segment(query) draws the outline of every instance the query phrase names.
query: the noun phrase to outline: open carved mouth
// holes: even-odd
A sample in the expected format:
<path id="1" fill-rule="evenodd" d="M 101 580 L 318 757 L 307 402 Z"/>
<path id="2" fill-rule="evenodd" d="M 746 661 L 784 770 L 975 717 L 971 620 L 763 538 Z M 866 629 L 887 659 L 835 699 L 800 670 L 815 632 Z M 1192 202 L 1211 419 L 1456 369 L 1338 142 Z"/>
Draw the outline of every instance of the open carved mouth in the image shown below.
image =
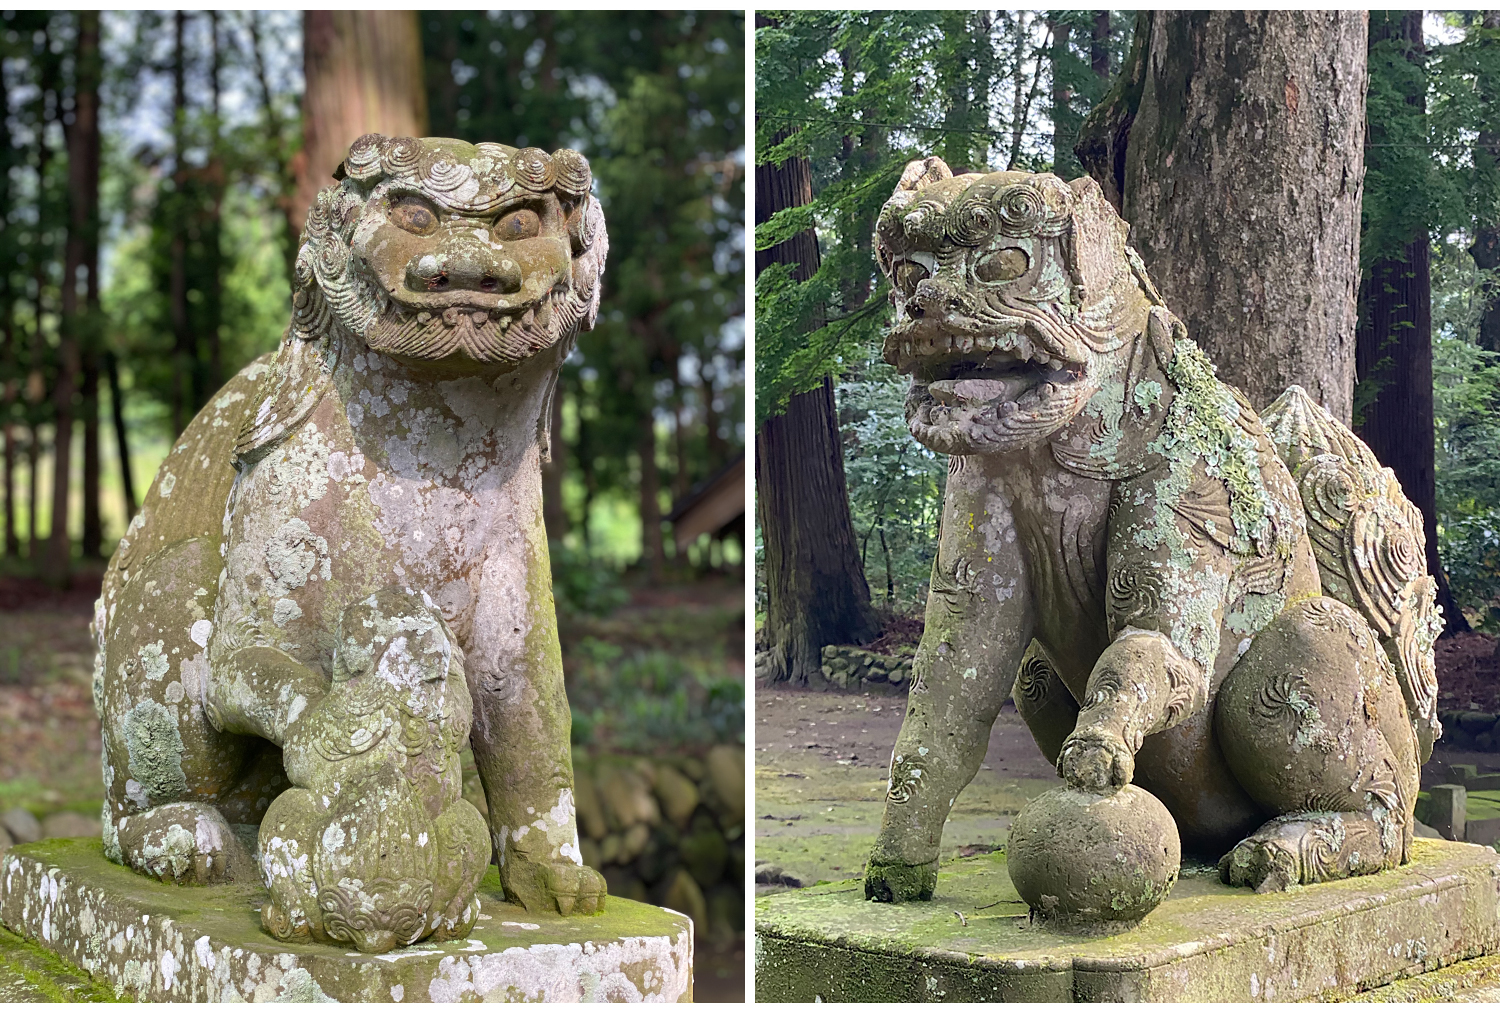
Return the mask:
<path id="1" fill-rule="evenodd" d="M 1008 352 L 991 352 L 982 356 L 963 355 L 925 360 L 916 367 L 914 379 L 925 384 L 932 399 L 939 404 L 955 407 L 993 404 L 1002 415 L 1025 408 L 1031 402 L 1039 403 L 1050 398 L 1065 386 L 1078 382 L 1081 377 L 1081 367 L 1057 368 L 1050 363 L 1013 358 Z"/>

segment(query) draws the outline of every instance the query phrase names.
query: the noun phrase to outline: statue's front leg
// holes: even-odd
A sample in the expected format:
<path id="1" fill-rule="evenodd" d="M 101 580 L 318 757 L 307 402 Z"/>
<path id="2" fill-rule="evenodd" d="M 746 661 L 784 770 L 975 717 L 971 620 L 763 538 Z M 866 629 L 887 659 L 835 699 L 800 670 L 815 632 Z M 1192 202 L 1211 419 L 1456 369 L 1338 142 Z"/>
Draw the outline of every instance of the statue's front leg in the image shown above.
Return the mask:
<path id="1" fill-rule="evenodd" d="M 1034 625 L 1033 606 L 1008 504 L 992 487 L 956 471 L 950 475 L 939 552 L 926 611 L 926 628 L 916 656 L 905 718 L 893 752 L 882 826 L 866 870 L 865 891 L 869 899 L 891 902 L 930 898 L 935 886 L 942 831 L 957 794 L 973 779 L 985 755 L 992 726 L 1009 692 Z"/>
<path id="2" fill-rule="evenodd" d="M 1157 632 L 1127 628 L 1106 648 L 1093 669 L 1074 730 L 1064 742 L 1057 760 L 1060 775 L 1075 787 L 1100 791 L 1132 783 L 1136 756 L 1146 736 L 1172 727 L 1207 704 L 1209 678 L 1201 665 L 1183 654 L 1168 636 Z"/>
<path id="3" fill-rule="evenodd" d="M 1147 736 L 1176 726 L 1207 705 L 1236 558 L 1185 519 L 1198 514 L 1223 515 L 1222 523 L 1228 526 L 1228 490 L 1217 480 L 1202 480 L 1177 502 L 1179 509 L 1158 517 L 1154 474 L 1149 473 L 1123 485 L 1115 492 L 1107 552 L 1106 613 L 1111 641 L 1097 659 L 1087 681 L 1075 730 L 1064 742 L 1058 760 L 1058 773 L 1074 787 L 1098 792 L 1122 786 L 1134 779 L 1135 757 Z"/>
<path id="4" fill-rule="evenodd" d="M 603 913 L 607 888 L 601 874 L 583 864 L 576 823 L 571 756 L 571 713 L 566 695 L 555 614 L 550 593 L 541 601 L 529 599 L 533 589 L 550 585 L 532 579 L 519 587 L 519 581 L 494 590 L 499 630 L 525 632 L 524 638 L 503 638 L 498 650 L 477 642 L 470 650 L 469 687 L 475 710 L 470 741 L 486 797 L 493 847 L 507 897 L 533 911 L 556 911 L 564 915 Z M 544 539 L 529 564 L 550 573 Z"/>

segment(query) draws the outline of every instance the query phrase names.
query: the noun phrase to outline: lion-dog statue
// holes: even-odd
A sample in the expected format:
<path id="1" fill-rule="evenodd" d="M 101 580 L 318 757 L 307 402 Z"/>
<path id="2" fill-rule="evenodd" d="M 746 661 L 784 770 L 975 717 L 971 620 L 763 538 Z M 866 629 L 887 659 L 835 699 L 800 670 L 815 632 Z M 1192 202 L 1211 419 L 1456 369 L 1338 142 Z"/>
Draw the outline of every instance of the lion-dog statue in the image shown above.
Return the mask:
<path id="1" fill-rule="evenodd" d="M 884 902 L 932 897 L 942 830 L 954 800 L 979 769 L 999 709 L 1010 695 L 1037 743 L 1068 784 L 1097 793 L 1135 782 L 1159 798 L 1174 817 L 1186 852 L 1217 857 L 1224 882 L 1265 891 L 1381 871 L 1407 860 L 1420 770 L 1438 734 L 1433 644 L 1441 628 L 1419 514 L 1366 446 L 1300 388 L 1292 387 L 1259 417 L 1240 392 L 1222 382 L 1157 292 L 1117 215 L 1093 180 L 1009 172 L 955 176 L 939 158 L 911 163 L 877 221 L 877 258 L 891 285 L 896 321 L 884 340 L 884 359 L 912 378 L 905 411 L 912 435 L 951 458 L 940 535 L 908 709 L 893 755 L 882 827 L 866 869 L 866 896 Z"/>
<path id="2" fill-rule="evenodd" d="M 570 731 L 542 513 L 541 474 L 559 366 L 596 316 L 608 239 L 586 161 L 578 152 L 372 135 L 359 138 L 310 211 L 296 262 L 292 318 L 278 350 L 243 369 L 212 398 L 175 443 L 110 564 L 95 611 L 95 702 L 103 723 L 105 853 L 137 871 L 182 885 L 261 876 L 271 892 L 261 922 L 276 938 L 349 944 L 367 952 L 467 935 L 478 916 L 477 885 L 494 855 L 507 897 L 531 909 L 586 914 L 604 909 L 604 879 L 581 862 L 573 804 Z M 487 802 L 489 823 L 461 794 L 460 750 L 471 741 Z"/>

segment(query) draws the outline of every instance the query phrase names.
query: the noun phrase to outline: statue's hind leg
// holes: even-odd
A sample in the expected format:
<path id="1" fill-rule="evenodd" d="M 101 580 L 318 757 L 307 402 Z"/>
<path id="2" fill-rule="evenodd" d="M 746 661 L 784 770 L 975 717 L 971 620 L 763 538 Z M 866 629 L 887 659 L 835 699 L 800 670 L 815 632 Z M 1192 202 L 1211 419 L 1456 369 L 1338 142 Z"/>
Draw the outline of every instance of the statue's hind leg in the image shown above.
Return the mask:
<path id="1" fill-rule="evenodd" d="M 1230 769 L 1256 802 L 1276 816 L 1222 858 L 1221 873 L 1226 882 L 1264 891 L 1382 871 L 1407 860 L 1419 774 L 1415 737 L 1392 665 L 1362 616 L 1332 598 L 1319 597 L 1290 606 L 1261 631 L 1223 683 L 1216 700 L 1216 728 Z"/>
<path id="2" fill-rule="evenodd" d="M 95 678 L 95 701 L 102 723 L 105 800 L 103 816 L 106 855 L 144 874 L 188 885 L 254 877 L 254 861 L 235 833 L 235 825 L 257 824 L 269 803 L 286 785 L 278 748 L 253 738 L 221 732 L 210 722 L 203 706 L 208 678 L 207 646 L 220 564 L 217 540 L 189 539 L 159 551 L 122 586 L 106 614 Z"/>
<path id="3" fill-rule="evenodd" d="M 1050 763 L 1055 764 L 1064 741 L 1076 726 L 1080 706 L 1056 671 L 1054 664 L 1039 641 L 1033 640 L 1021 662 L 1011 694 L 1019 714 L 1025 722 L 1039 748 Z"/>

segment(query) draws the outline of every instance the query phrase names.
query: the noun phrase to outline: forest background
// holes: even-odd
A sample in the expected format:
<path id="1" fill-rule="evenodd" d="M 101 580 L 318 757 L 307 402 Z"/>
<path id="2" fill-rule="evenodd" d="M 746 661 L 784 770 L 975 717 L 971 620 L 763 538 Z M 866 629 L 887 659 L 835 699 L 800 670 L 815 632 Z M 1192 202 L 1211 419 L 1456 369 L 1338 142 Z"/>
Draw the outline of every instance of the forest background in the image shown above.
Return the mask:
<path id="1" fill-rule="evenodd" d="M 679 554 L 661 521 L 674 503 L 734 460 L 743 447 L 743 17 L 736 13 L 441 12 L 384 23 L 365 38 L 343 39 L 331 21 L 312 54 L 304 54 L 302 12 L 6 12 L 0 22 L 0 101 L 8 142 L 0 154 L 0 415 L 4 443 L 3 552 L 9 566 L 63 581 L 71 561 L 107 558 L 174 436 L 221 383 L 252 358 L 275 348 L 289 313 L 289 279 L 307 203 L 341 159 L 349 137 L 313 142 L 319 117 L 325 134 L 335 135 L 341 92 L 369 85 L 344 69 L 352 61 L 414 52 L 420 63 L 381 66 L 372 102 L 422 134 L 579 150 L 592 160 L 613 243 L 600 319 L 565 366 L 554 467 L 548 472 L 548 530 L 567 565 L 592 570 L 734 567 L 744 554 L 732 530 L 702 538 Z M 77 446 L 61 472 L 54 453 L 60 424 Z M 305 102 L 305 68 L 330 100 Z M 67 524 L 54 523 L 54 508 L 66 508 Z"/>
<path id="2" fill-rule="evenodd" d="M 1150 34 L 1150 12 L 982 11 L 761 11 L 756 17 L 756 174 L 757 675 L 768 681 L 815 681 L 822 644 L 908 641 L 920 629 L 948 462 L 909 438 L 902 409 L 907 383 L 880 359 L 880 338 L 890 319 L 887 284 L 876 268 L 870 242 L 874 219 L 909 159 L 937 153 L 958 173 L 1011 168 L 1076 178 L 1086 173 L 1075 152 L 1091 110 L 1100 109 L 1102 126 L 1141 96 L 1138 23 Z M 1500 631 L 1500 288 L 1500 12 L 1370 11 L 1367 50 L 1351 55 L 1367 74 L 1360 230 L 1359 344 L 1351 420 L 1426 510 L 1444 571 L 1449 630 Z M 1277 96 L 1237 95 L 1223 109 L 1281 104 Z M 1165 16 L 1182 32 L 1203 31 L 1188 15 Z M 1197 91 L 1227 85 L 1198 67 Z M 1427 369 L 1430 428 L 1421 413 Z M 1293 114 L 1299 99 L 1290 83 L 1284 99 Z M 1425 473 L 1426 496 L 1406 472 Z M 1254 39 L 1265 26 L 1249 25 L 1239 40 Z M 1382 445 L 1372 432 L 1402 430 Z"/>

